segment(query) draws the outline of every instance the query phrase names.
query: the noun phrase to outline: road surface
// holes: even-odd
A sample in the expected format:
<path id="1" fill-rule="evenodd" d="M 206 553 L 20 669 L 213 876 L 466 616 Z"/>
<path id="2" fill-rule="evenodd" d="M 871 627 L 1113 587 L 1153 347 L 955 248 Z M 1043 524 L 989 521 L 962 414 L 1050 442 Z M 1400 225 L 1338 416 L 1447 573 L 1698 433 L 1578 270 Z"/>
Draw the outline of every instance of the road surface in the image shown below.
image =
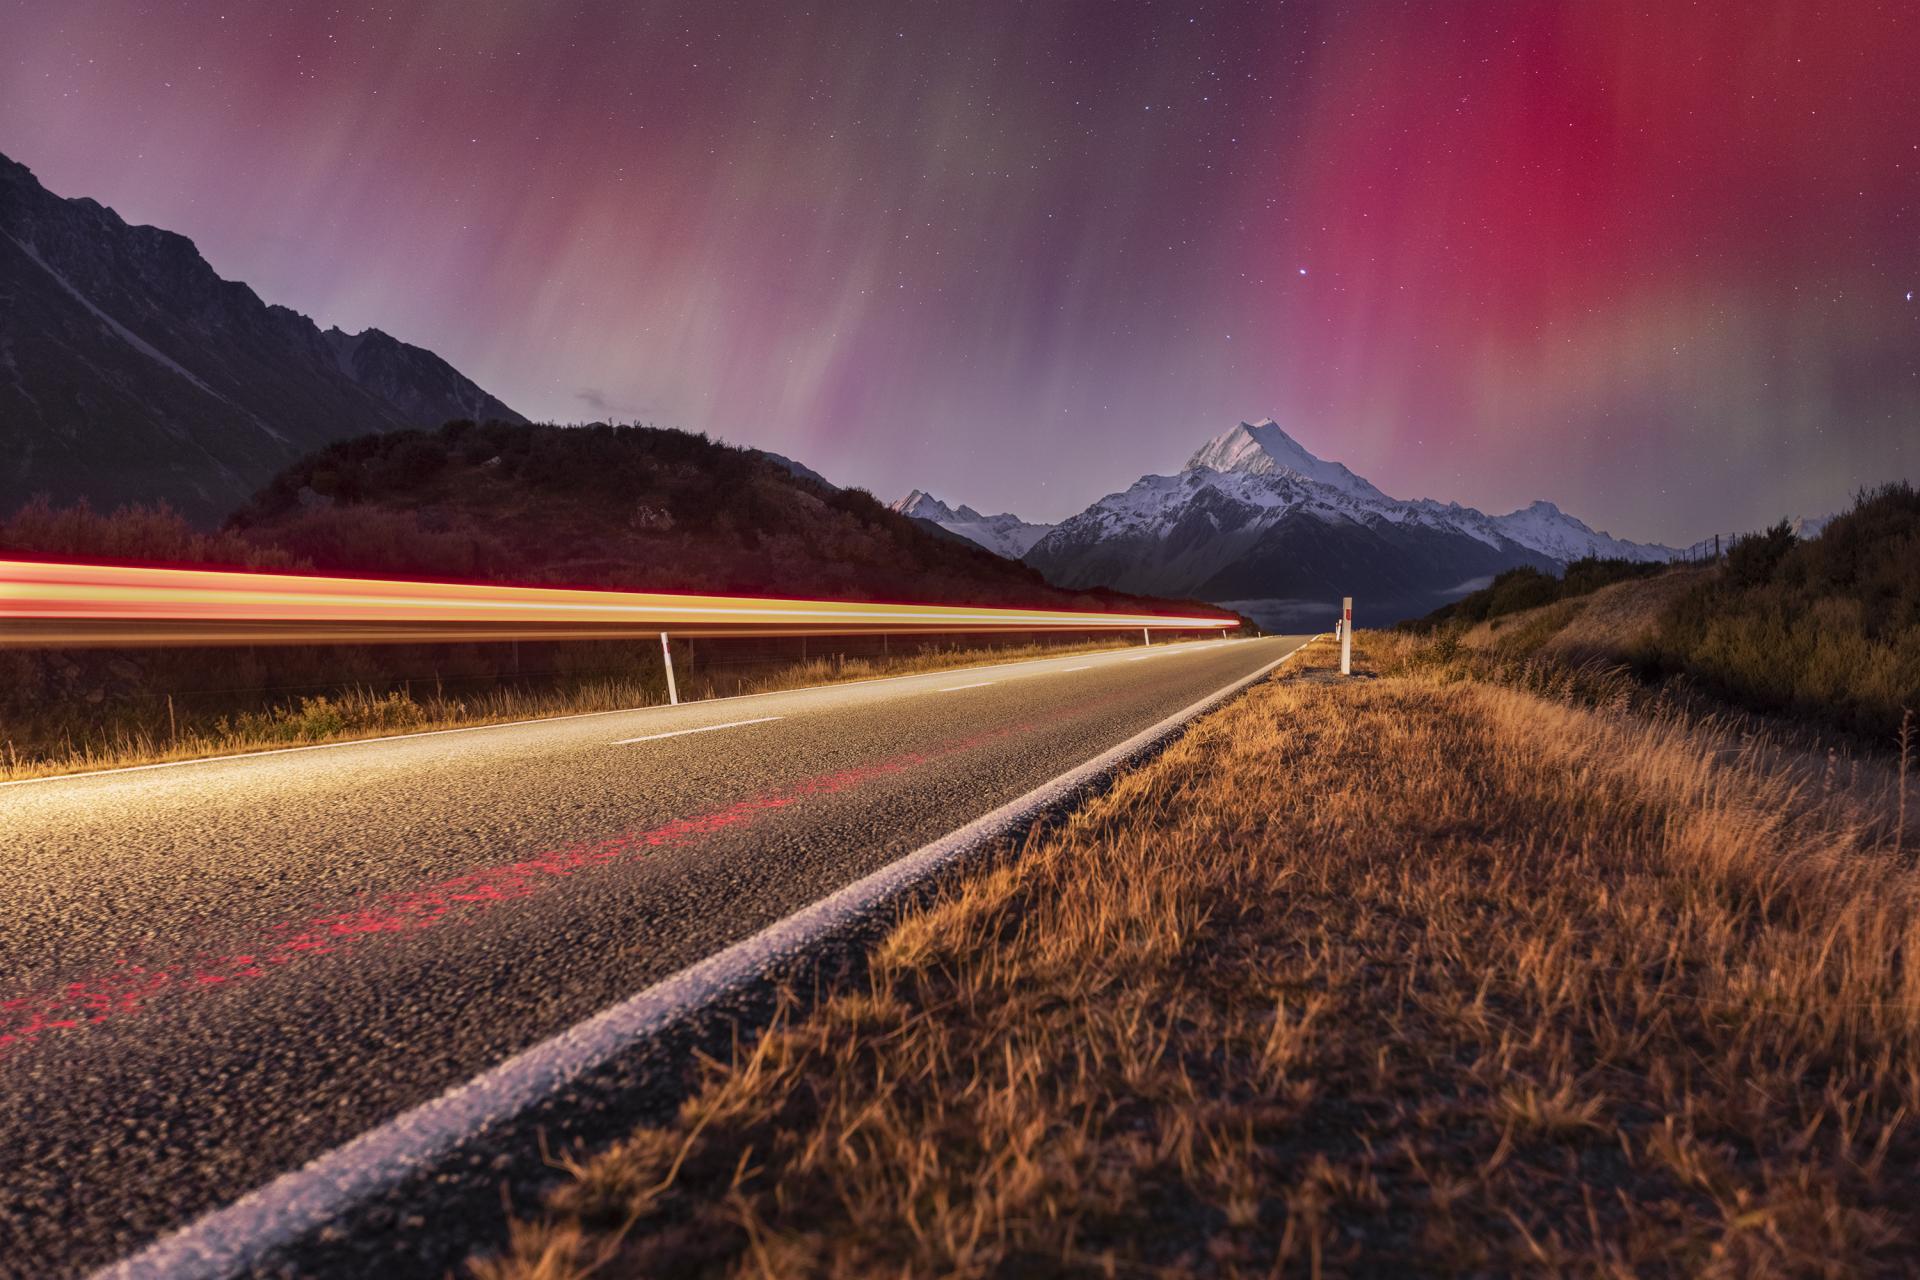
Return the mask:
<path id="1" fill-rule="evenodd" d="M 0 1276 L 83 1275 L 1020 795 L 1297 647 L 1296 637 L 1162 646 L 788 692 L 0 786 L 0 1153 Z"/>

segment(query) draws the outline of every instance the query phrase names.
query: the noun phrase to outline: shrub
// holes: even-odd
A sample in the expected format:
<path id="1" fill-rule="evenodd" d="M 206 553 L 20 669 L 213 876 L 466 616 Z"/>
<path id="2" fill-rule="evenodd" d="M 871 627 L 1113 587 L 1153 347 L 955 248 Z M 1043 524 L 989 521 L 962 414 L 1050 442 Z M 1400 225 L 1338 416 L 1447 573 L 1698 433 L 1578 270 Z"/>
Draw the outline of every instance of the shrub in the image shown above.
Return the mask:
<path id="1" fill-rule="evenodd" d="M 1724 571 L 1679 599 L 1660 623 L 1656 655 L 1661 671 L 1689 673 L 1729 700 L 1760 711 L 1790 713 L 1878 737 L 1895 734 L 1905 708 L 1920 708 L 1920 497 L 1905 483 L 1859 494 L 1851 511 L 1835 519 L 1817 539 L 1798 541 L 1784 520 L 1764 533 L 1735 542 Z"/>
<path id="2" fill-rule="evenodd" d="M 1783 519 L 1764 533 L 1736 538 L 1727 554 L 1725 571 L 1727 580 L 1736 587 L 1757 587 L 1770 582 L 1798 541 L 1787 520 Z"/>
<path id="3" fill-rule="evenodd" d="M 1499 574 L 1487 590 L 1484 617 L 1490 618 L 1514 613 L 1551 603 L 1561 597 L 1560 582 L 1550 575 L 1532 567 L 1521 567 Z"/>
<path id="4" fill-rule="evenodd" d="M 54 507 L 45 497 L 32 500 L 7 519 L 0 519 L 0 553 L 152 565 L 223 564 L 242 568 L 281 569 L 299 567 L 298 559 L 283 549 L 262 545 L 230 532 L 207 534 L 195 528 L 164 504 L 121 506 L 109 514 L 96 513 L 85 500 L 68 507 Z"/>
<path id="5" fill-rule="evenodd" d="M 390 731 L 410 728 L 427 721 L 427 711 L 406 694 L 398 691 L 381 696 L 357 692 L 328 696 L 301 697 L 296 704 L 274 706 L 219 721 L 217 736 L 252 742 L 302 742 L 321 741 L 344 734 Z"/>

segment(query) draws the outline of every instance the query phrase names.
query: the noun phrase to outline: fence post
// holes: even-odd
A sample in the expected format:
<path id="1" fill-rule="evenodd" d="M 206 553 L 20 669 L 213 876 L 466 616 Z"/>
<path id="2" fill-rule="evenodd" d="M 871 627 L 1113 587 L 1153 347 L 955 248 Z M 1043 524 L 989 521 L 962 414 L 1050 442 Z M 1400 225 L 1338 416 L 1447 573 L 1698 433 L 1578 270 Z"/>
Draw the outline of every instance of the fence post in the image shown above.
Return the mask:
<path id="1" fill-rule="evenodd" d="M 1343 597 L 1340 627 L 1341 655 L 1341 675 L 1346 676 L 1351 675 L 1351 641 L 1352 597 Z"/>
<path id="2" fill-rule="evenodd" d="M 677 688 L 669 643 L 669 638 L 667 633 L 663 631 L 660 635 L 664 666 L 670 705 L 678 705 Z"/>

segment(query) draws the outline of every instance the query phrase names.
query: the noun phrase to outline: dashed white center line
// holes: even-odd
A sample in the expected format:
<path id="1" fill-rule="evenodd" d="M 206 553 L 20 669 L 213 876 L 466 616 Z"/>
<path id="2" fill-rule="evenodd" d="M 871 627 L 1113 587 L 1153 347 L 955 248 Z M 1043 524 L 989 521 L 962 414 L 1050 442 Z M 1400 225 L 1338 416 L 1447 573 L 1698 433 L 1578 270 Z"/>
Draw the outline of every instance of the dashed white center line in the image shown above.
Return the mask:
<path id="1" fill-rule="evenodd" d="M 950 692 L 983 687 L 996 683 L 996 681 L 983 681 L 962 685 L 945 687 L 937 691 L 946 692 Z"/>
<path id="2" fill-rule="evenodd" d="M 1084 664 L 1062 669 L 1062 673 L 1067 673 L 1088 670 L 1092 664 Z"/>
<path id="3" fill-rule="evenodd" d="M 770 716 L 648 735 L 615 741 L 612 745 L 625 745 L 677 737 L 775 721 L 784 718 L 779 716 Z"/>
<path id="4" fill-rule="evenodd" d="M 1128 661 L 1139 661 L 1148 659 L 1159 656 L 1158 654 L 1139 654 L 1126 659 Z"/>

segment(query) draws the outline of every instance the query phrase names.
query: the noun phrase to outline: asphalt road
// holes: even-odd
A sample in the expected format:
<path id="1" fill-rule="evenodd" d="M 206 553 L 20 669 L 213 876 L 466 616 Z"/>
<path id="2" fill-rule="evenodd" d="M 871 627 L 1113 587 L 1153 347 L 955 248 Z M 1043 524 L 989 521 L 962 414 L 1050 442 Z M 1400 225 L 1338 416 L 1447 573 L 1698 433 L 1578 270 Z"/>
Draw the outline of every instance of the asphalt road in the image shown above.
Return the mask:
<path id="1" fill-rule="evenodd" d="M 1300 637 L 1156 647 L 749 697 L 0 786 L 0 1276 L 57 1277 L 100 1266 L 1041 784 L 1297 647 Z"/>

